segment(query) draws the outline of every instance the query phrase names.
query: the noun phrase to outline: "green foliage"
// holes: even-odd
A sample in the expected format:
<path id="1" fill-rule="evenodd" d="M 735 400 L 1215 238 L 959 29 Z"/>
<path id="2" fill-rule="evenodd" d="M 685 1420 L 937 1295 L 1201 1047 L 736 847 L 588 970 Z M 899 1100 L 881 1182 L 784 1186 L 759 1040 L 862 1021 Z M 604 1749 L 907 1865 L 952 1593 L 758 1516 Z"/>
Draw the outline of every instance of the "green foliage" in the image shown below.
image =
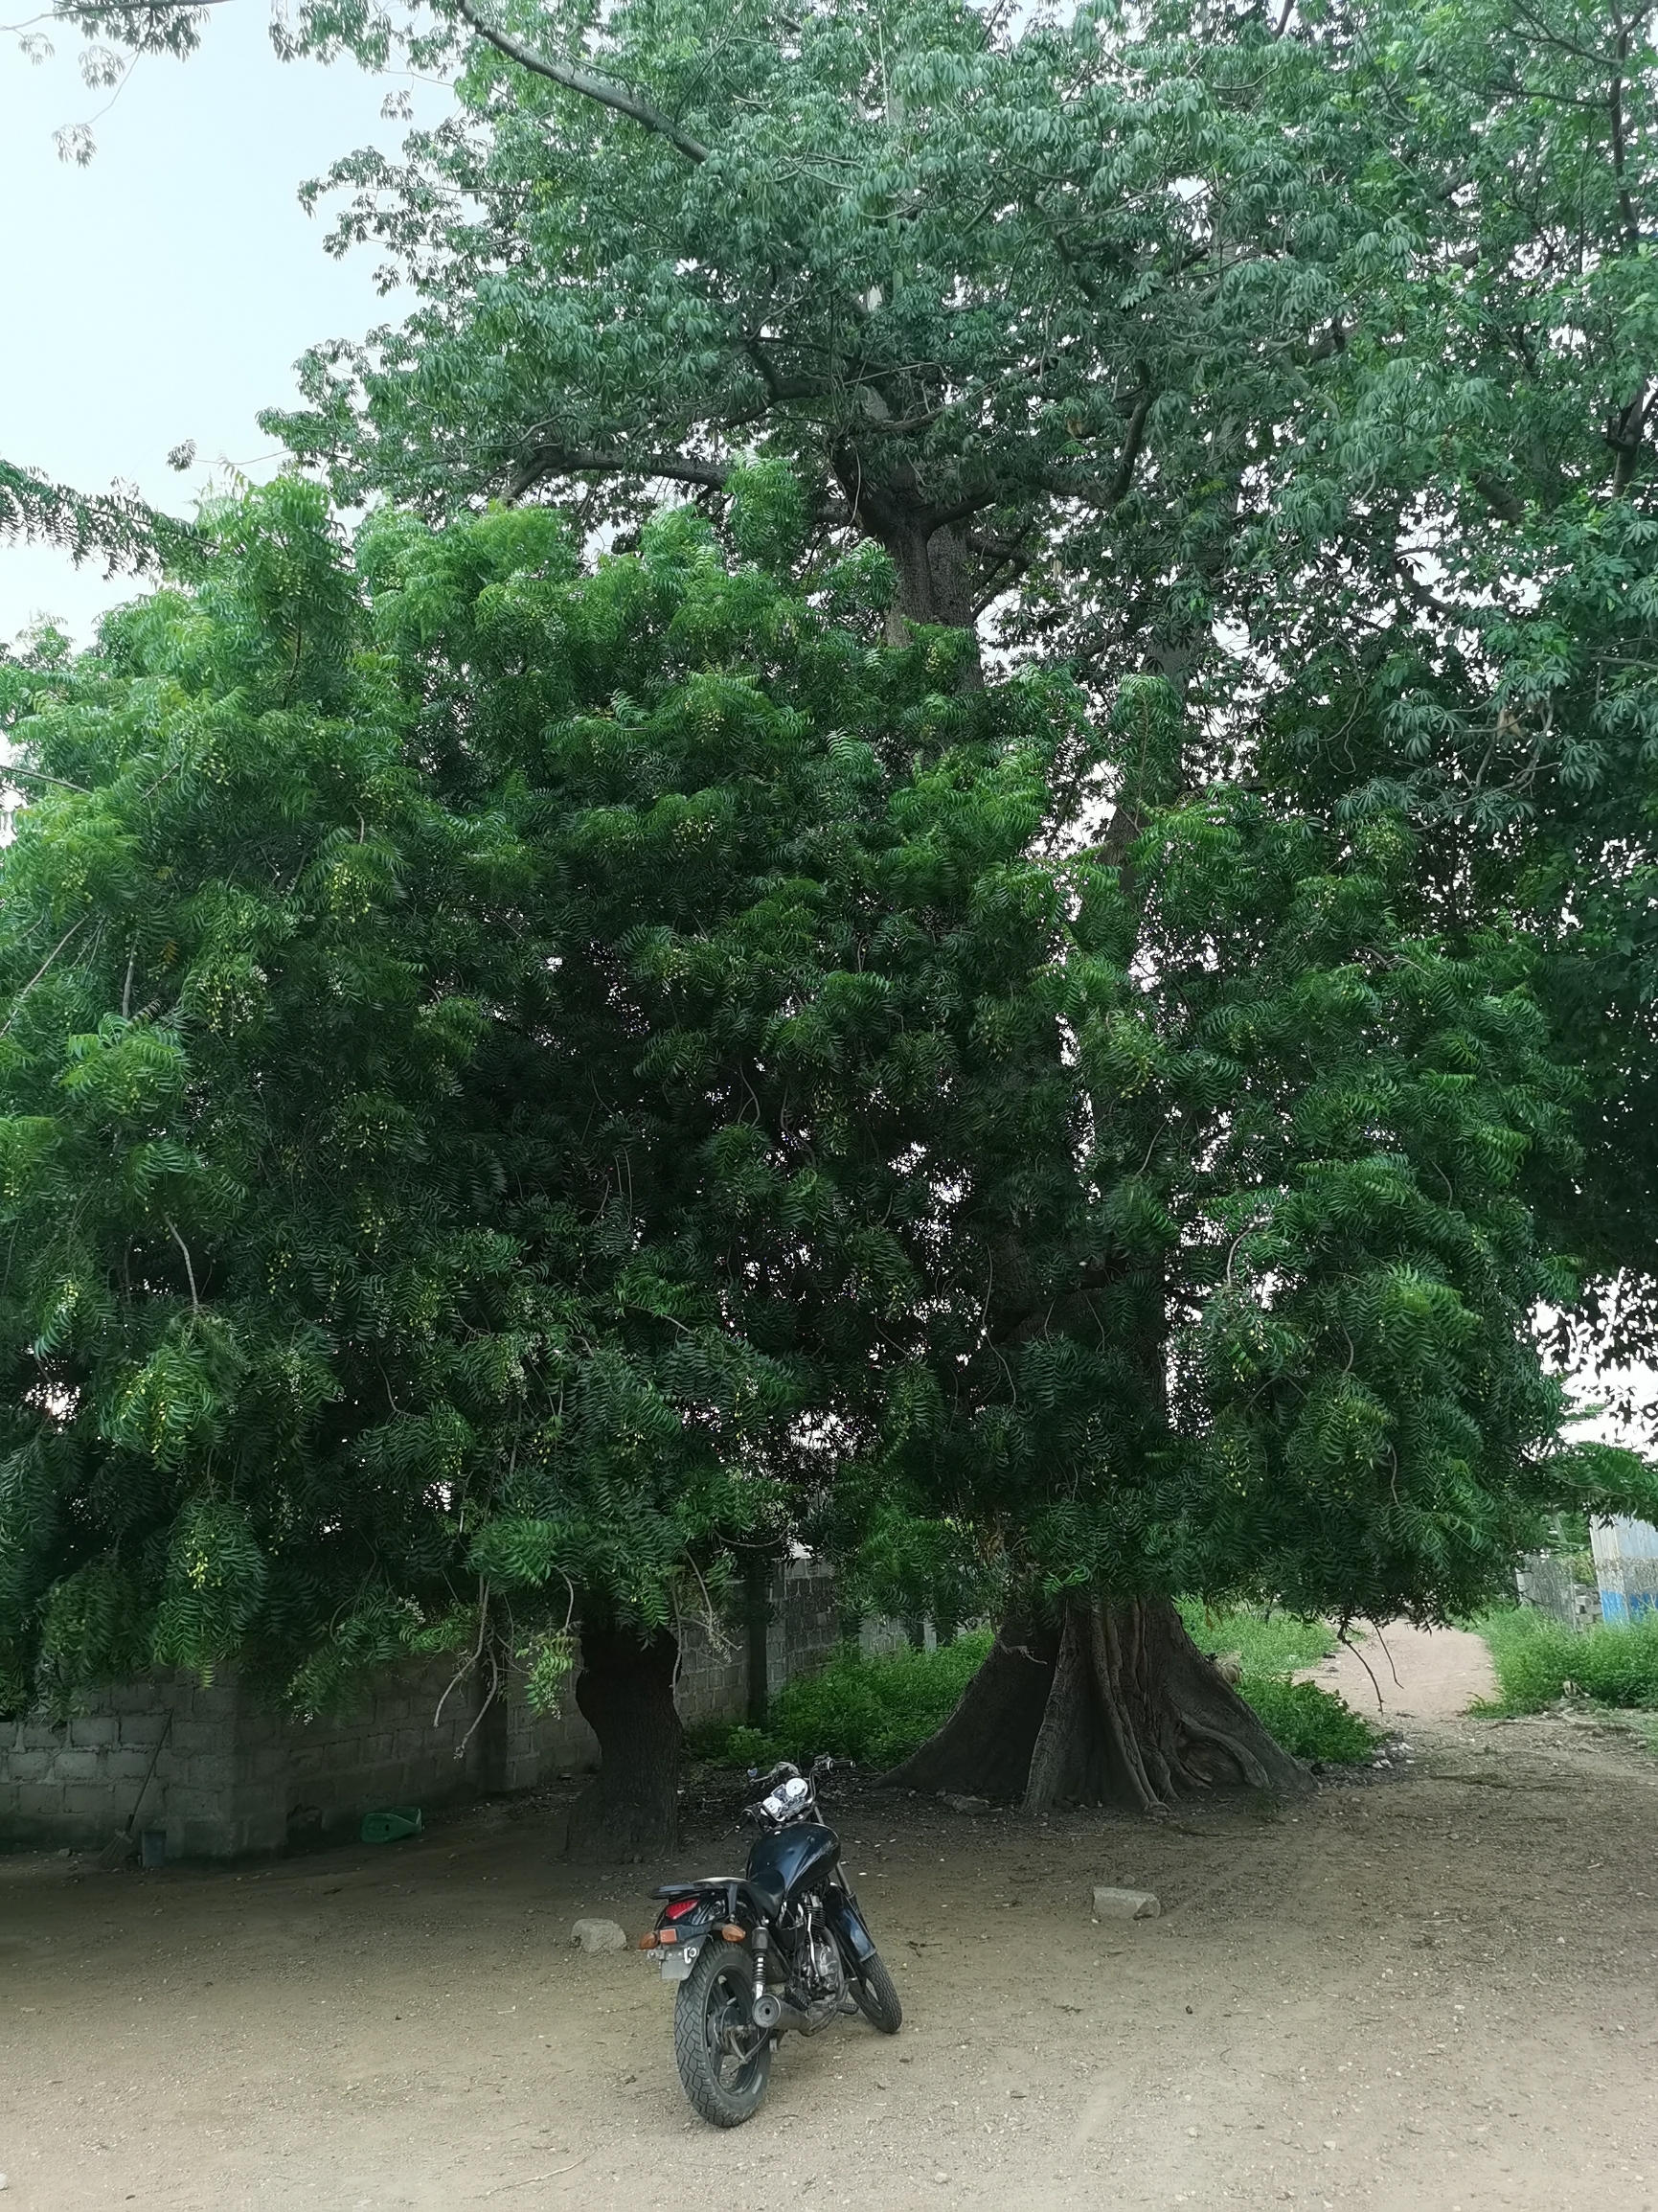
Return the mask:
<path id="1" fill-rule="evenodd" d="M 721 1764 L 763 1767 L 781 1758 L 802 1763 L 821 1753 L 849 1757 L 878 1771 L 895 1764 L 940 1727 L 989 1650 L 989 1633 L 973 1631 L 926 1653 L 913 1649 L 871 1658 L 851 1646 L 818 1673 L 790 1681 L 772 1701 L 766 1727 L 716 1727 L 700 1731 L 693 1745 L 702 1756 Z M 1374 1733 L 1338 1698 L 1312 1685 L 1284 1679 L 1287 1670 L 1320 1654 L 1330 1639 L 1308 1632 L 1314 1625 L 1303 1623 L 1299 1637 L 1268 1630 L 1256 1640 L 1260 1656 L 1245 1672 L 1240 1692 L 1283 1745 L 1298 1758 L 1329 1764 L 1354 1764 L 1370 1758 Z M 1261 1623 L 1254 1615 L 1223 1615 L 1227 1650 L 1236 1650 Z M 1283 1662 L 1283 1673 L 1261 1663 L 1267 1655 Z"/>
<path id="2" fill-rule="evenodd" d="M 1208 1608 L 1189 1598 L 1178 1605 L 1188 1631 L 1202 1650 L 1218 1658 L 1236 1654 L 1243 1667 L 1238 1690 L 1281 1745 L 1298 1758 L 1328 1765 L 1357 1764 L 1370 1758 L 1375 1743 L 1374 1731 L 1339 1697 L 1314 1684 L 1292 1682 L 1291 1674 L 1314 1665 L 1337 1647 L 1335 1633 L 1327 1621 L 1291 1615 L 1281 1608 Z"/>
<path id="3" fill-rule="evenodd" d="M 1502 1694 L 1493 1711 L 1517 1714 L 1537 1712 L 1572 1690 L 1609 1707 L 1658 1710 L 1658 1616 L 1648 1612 L 1626 1624 L 1601 1624 L 1577 1632 L 1529 1608 L 1501 1608 L 1480 1614 L 1471 1625 L 1488 1643 Z"/>
<path id="4" fill-rule="evenodd" d="M 1247 1676 L 1283 1676 L 1315 1665 L 1337 1648 L 1335 1632 L 1326 1620 L 1297 1617 L 1279 1608 L 1207 1608 L 1197 1601 L 1187 1599 L 1178 1603 L 1187 1630 L 1200 1649 L 1216 1658 L 1237 1654 Z"/>
<path id="5" fill-rule="evenodd" d="M 681 508 L 588 573 L 552 512 L 499 511 L 439 530 L 387 509 L 347 548 L 314 487 L 290 478 L 214 513 L 201 579 L 113 619 L 91 655 L 0 664 L 0 713 L 43 784 L 0 868 L 0 1352 L 9 1366 L 0 1457 L 0 1647 L 13 1681 L 242 1654 L 309 1708 L 397 1652 L 504 1640 L 556 1656 L 578 1612 L 664 1626 L 697 1576 L 717 1601 L 731 1543 L 799 1530 L 842 1560 L 855 1602 L 946 1619 L 1081 1584 L 1375 1615 L 1481 1602 L 1541 1514 L 1580 1493 L 1588 1462 L 1555 1446 L 1560 1401 L 1530 1340 L 1530 1309 L 1561 1288 L 1519 1192 L 1532 1161 L 1570 1158 L 1566 1101 L 1511 936 L 1447 946 L 1413 913 L 1418 840 L 1393 816 L 1340 832 L 1238 785 L 1169 789 L 1186 721 L 1170 685 L 1136 677 L 1099 726 L 1068 682 L 1031 672 L 975 686 L 952 632 L 918 627 L 892 645 L 867 560 L 828 572 L 821 603 L 757 561 L 729 566 L 705 521 Z M 1092 844 L 1090 789 L 1131 758 L 1143 787 L 1132 841 Z M 787 520 L 782 479 L 762 477 L 756 528 Z"/>
<path id="6" fill-rule="evenodd" d="M 1308 1682 L 1292 1682 L 1273 1675 L 1253 1675 L 1246 1672 L 1238 1687 L 1242 1696 L 1281 1745 L 1301 1760 L 1328 1765 L 1355 1765 L 1369 1761 L 1376 1744 L 1375 1732 L 1337 1696 Z"/>
<path id="7" fill-rule="evenodd" d="M 1278 11 L 1175 1 L 996 14 L 955 0 L 828 0 L 810 11 L 659 0 L 589 12 L 540 0 L 498 32 L 478 9 L 310 0 L 276 26 L 279 48 L 456 73 L 458 111 L 391 158 L 358 151 L 311 190 L 347 195 L 335 243 L 370 240 L 405 274 L 416 308 L 403 324 L 308 356 L 303 408 L 270 420 L 354 505 L 371 491 L 448 516 L 501 490 L 556 499 L 586 528 L 636 531 L 674 482 L 704 503 L 741 552 L 864 612 L 882 578 L 910 620 L 969 626 L 992 605 L 1006 641 L 1051 666 L 1067 658 L 1103 720 L 1163 676 L 1185 703 L 1105 765 L 1117 859 L 1154 807 L 1236 778 L 1339 835 L 1406 823 L 1418 838 L 1398 920 L 1476 963 L 1494 917 L 1531 943 L 1528 986 L 1582 1079 L 1569 1106 L 1578 1152 L 1533 1148 L 1515 1178 L 1578 1272 L 1554 1287 L 1562 1347 L 1641 1361 L 1658 1343 L 1658 1120 L 1648 1012 L 1658 987 L 1652 838 L 1658 728 L 1650 244 L 1645 215 L 1655 189 L 1653 22 L 1565 0 L 1542 15 L 1520 0 L 1338 0 Z M 1329 1467 L 1372 1448 L 1374 1415 L 1356 1384 L 1309 1407 L 1306 1444 Z M 158 1 L 96 13 L 108 36 L 188 51 L 197 11 Z"/>
<path id="8" fill-rule="evenodd" d="M 0 543 L 18 538 L 51 542 L 69 552 L 78 563 L 95 552 L 105 559 L 110 570 L 187 566 L 195 546 L 195 535 L 190 526 L 154 511 L 126 493 L 83 494 L 54 483 L 39 472 L 0 459 Z"/>
<path id="9" fill-rule="evenodd" d="M 988 1631 L 965 1633 L 929 1653 L 910 1649 L 866 1657 L 855 1645 L 847 1647 L 817 1673 L 793 1679 L 773 1699 L 764 1731 L 746 1726 L 706 1731 L 695 1745 L 704 1756 L 725 1764 L 762 1767 L 784 1758 L 800 1765 L 820 1754 L 848 1758 L 877 1772 L 891 1766 L 941 1725 L 989 1652 L 991 1635 Z"/>

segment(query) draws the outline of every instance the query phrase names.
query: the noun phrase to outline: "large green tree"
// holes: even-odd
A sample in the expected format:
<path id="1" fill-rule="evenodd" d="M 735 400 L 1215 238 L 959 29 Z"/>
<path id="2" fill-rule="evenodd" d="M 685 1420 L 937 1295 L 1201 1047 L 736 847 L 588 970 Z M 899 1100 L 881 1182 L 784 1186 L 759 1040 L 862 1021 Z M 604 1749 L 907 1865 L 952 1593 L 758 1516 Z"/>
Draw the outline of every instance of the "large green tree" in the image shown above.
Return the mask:
<path id="1" fill-rule="evenodd" d="M 1553 1068 L 1511 936 L 1454 957 L 1421 926 L 1410 830 L 1391 817 L 1343 838 L 1232 787 L 1186 796 L 1176 695 L 1160 677 L 1127 685 L 1102 729 L 1073 686 L 1030 674 L 964 690 L 958 631 L 880 644 L 897 580 L 877 556 L 841 563 L 814 605 L 790 587 L 789 486 L 764 467 L 738 483 L 736 527 L 759 558 L 732 568 L 688 509 L 587 574 L 559 516 L 534 510 L 438 528 L 388 512 L 348 559 L 315 490 L 291 479 L 216 516 L 203 581 L 117 617 L 93 654 L 9 668 L 10 730 L 42 787 L 5 859 L 0 1105 L 8 1436 L 0 1484 L 0 1624 L 14 1697 L 161 1661 L 241 1660 L 305 1705 L 403 1649 L 522 1650 L 551 1678 L 576 1625 L 606 1769 L 576 1826 L 579 1845 L 637 1850 L 672 1830 L 672 1623 L 748 1540 L 811 1529 L 871 1586 L 920 1556 L 1030 1624 L 1034 1680 L 973 1754 L 1044 1803 L 1062 1790 L 1158 1801 L 1195 1782 L 1293 1780 L 1293 1769 L 1175 1627 L 1173 1592 L 1265 1590 L 1351 1613 L 1472 1603 L 1570 1476 L 1553 1447 L 1559 1393 L 1540 1373 L 1527 1310 L 1554 1278 L 1514 1186 L 1531 1153 L 1568 1151 Z M 1086 837 L 1098 776 L 1133 763 L 1139 836 L 1120 854 Z"/>
<path id="2" fill-rule="evenodd" d="M 745 1537 L 787 1523 L 790 1472 L 822 1457 L 798 1417 L 867 1421 L 883 1400 L 886 1316 L 913 1295 L 899 1230 L 923 1238 L 934 1188 L 899 1152 L 924 1126 L 937 1153 L 991 1180 L 1026 1171 L 1013 1119 L 1001 1138 L 967 1047 L 984 992 L 1021 994 L 1051 939 L 996 882 L 1040 831 L 1073 815 L 1080 733 L 1067 694 L 1031 679 L 961 697 L 959 638 L 875 650 L 891 579 L 865 561 L 830 580 L 837 611 L 810 608 L 755 564 L 729 574 L 693 515 L 667 518 L 642 554 L 584 577 L 560 518 L 540 511 L 442 531 L 385 515 L 351 563 L 315 489 L 291 479 L 214 517 L 203 582 L 115 617 L 96 652 L 7 667 L 8 729 L 37 796 L 3 861 L 6 1454 L 0 1495 L 0 1623 L 12 1699 L 152 1663 L 241 1660 L 305 1705 L 403 1648 L 521 1649 L 550 1676 L 579 1619 L 585 1667 L 577 1694 L 606 1745 L 605 1776 L 578 1836 L 635 1846 L 672 1825 L 671 1624 Z M 759 473 L 747 524 L 764 554 L 789 512 L 786 488 Z"/>
<path id="3" fill-rule="evenodd" d="M 312 355 L 289 442 L 349 496 L 392 495 L 439 524 L 494 493 L 564 510 L 579 533 L 629 534 L 677 485 L 745 552 L 790 572 L 816 620 L 845 603 L 860 541 L 891 563 L 884 629 L 957 716 L 985 633 L 1079 673 L 1090 721 L 1048 742 L 1017 856 L 1041 924 L 1006 981 L 1001 1027 L 934 1041 L 942 1106 L 999 1064 L 986 1038 L 1020 1038 L 988 1112 L 940 1140 L 864 1039 L 776 1129 L 872 1131 L 852 1206 L 884 1257 L 849 1274 L 827 1234 L 718 1260 L 722 1282 L 817 1268 L 785 1365 L 836 1459 L 767 1445 L 792 1501 L 875 1583 L 1001 1587 L 1040 1678 L 1002 1713 L 1010 1773 L 1156 1795 L 1202 1767 L 1230 1723 L 1195 1708 L 1209 1695 L 1160 1607 L 1169 1587 L 1294 1590 L 1305 1603 L 1435 1611 L 1488 1587 L 1540 1503 L 1587 1480 L 1555 1455 L 1525 1314 L 1540 1295 L 1591 1321 L 1597 1310 L 1543 1261 L 1527 1205 L 1602 1278 L 1648 1259 L 1647 810 L 1647 21 L 1576 7 L 1366 5 L 1279 15 L 1182 6 L 1013 25 L 950 6 L 724 11 L 684 1 L 609 11 L 455 7 L 397 19 L 344 4 L 301 14 L 297 42 L 464 65 L 457 114 L 396 164 L 353 156 L 342 239 L 376 238 L 420 299 L 403 327 Z M 469 731 L 491 690 L 452 623 L 403 663 L 432 728 Z M 430 757 L 470 810 L 496 769 L 453 733 Z M 1365 1225 L 1326 1282 L 1313 1188 Z M 1404 1330 L 1423 1366 L 1407 1388 L 1390 1298 L 1420 1278 L 1427 1312 Z M 1223 1321 L 1238 1295 L 1237 1330 L 1284 1331 L 1276 1381 Z M 1588 1078 L 1562 1093 L 1531 998 Z M 888 971 L 869 950 L 848 962 L 863 1017 Z M 180 11 L 135 11 L 127 35 L 179 37 Z M 1314 884 L 1339 918 L 1322 936 L 1301 901 Z M 1251 1279 L 1252 1192 L 1271 1255 Z M 767 1062 L 743 1071 L 768 1129 Z M 1375 1174 L 1411 1203 L 1353 1198 Z M 784 1357 L 727 1303 L 724 1326 Z M 1650 1326 L 1637 1288 L 1624 1344 Z"/>
<path id="4" fill-rule="evenodd" d="M 1186 789 L 1236 773 L 1339 820 L 1370 805 L 1409 810 L 1440 926 L 1467 935 L 1506 912 L 1547 952 L 1537 982 L 1567 1054 L 1591 1071 L 1578 1106 L 1581 1165 L 1533 1192 L 1582 1273 L 1561 1341 L 1641 1361 L 1658 1351 L 1649 857 L 1652 721 L 1653 43 L 1650 12 L 1589 0 L 1368 0 L 1282 11 L 1177 5 L 1017 22 L 963 7 L 853 5 L 709 17 L 701 0 L 607 12 L 450 6 L 392 17 L 333 1 L 300 18 L 302 43 L 383 57 L 401 35 L 463 70 L 455 117 L 410 141 L 403 164 L 355 154 L 328 180 L 352 194 L 336 242 L 374 239 L 420 298 L 407 321 L 308 358 L 309 409 L 273 420 L 352 496 L 375 488 L 443 513 L 488 493 L 560 500 L 587 524 L 625 528 L 674 483 L 720 513 L 730 467 L 756 450 L 785 455 L 805 484 L 817 546 L 873 536 L 896 560 L 901 612 L 977 627 L 1077 669 L 1103 705 L 1124 674 L 1160 671 L 1188 697 Z"/>

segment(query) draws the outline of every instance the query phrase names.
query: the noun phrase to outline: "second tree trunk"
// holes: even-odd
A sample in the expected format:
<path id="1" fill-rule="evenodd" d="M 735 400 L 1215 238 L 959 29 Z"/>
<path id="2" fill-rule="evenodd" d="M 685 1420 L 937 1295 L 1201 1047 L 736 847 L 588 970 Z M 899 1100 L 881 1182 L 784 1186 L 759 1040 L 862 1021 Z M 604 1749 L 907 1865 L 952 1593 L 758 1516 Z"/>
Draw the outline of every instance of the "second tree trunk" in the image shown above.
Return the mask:
<path id="1" fill-rule="evenodd" d="M 1005 1622 L 990 1653 L 943 1727 L 884 1779 L 897 1786 L 1022 1799 L 1026 1811 L 1038 1815 L 1058 1803 L 1114 1804 L 1150 1812 L 1220 1785 L 1296 1792 L 1309 1786 L 1306 1769 L 1278 1745 L 1245 1702 L 1192 1641 L 1174 1606 L 1166 1599 L 1067 1605 L 1057 1628 Z"/>
<path id="2" fill-rule="evenodd" d="M 582 1662 L 575 1692 L 577 1704 L 600 1740 L 601 1771 L 572 1807 L 566 1851 L 573 1859 L 615 1861 L 661 1856 L 673 1848 L 677 1836 L 678 1776 L 683 1730 L 672 1699 L 677 1640 L 665 1630 L 645 1640 L 625 1630 L 582 1625 Z"/>

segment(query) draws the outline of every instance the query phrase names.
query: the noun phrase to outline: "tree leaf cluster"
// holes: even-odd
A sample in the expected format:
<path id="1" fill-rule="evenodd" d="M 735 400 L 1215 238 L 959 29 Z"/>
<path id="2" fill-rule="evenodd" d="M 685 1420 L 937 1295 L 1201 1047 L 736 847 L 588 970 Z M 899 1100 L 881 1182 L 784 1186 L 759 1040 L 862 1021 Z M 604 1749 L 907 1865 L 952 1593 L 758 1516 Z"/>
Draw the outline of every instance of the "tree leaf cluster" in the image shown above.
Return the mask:
<path id="1" fill-rule="evenodd" d="M 1235 786 L 1157 796 L 1151 764 L 1182 749 L 1178 697 L 1159 677 L 1128 685 L 1102 724 L 1069 682 L 1032 671 L 974 685 L 960 631 L 920 626 L 887 643 L 891 582 L 855 555 L 806 595 L 774 564 L 730 562 L 693 510 L 660 515 L 633 553 L 586 561 L 558 514 L 534 507 L 441 526 L 388 509 L 347 545 L 317 488 L 288 476 L 211 513 L 202 574 L 111 619 L 95 651 L 0 667 L 6 731 L 42 782 L 0 864 L 0 1342 L 9 1370 L 0 1448 L 0 1639 L 13 1699 L 142 1666 L 241 1660 L 307 1710 L 395 1653 L 509 1638 L 556 1681 L 575 1614 L 651 1628 L 715 1607 L 742 1547 L 802 1534 L 838 1554 L 867 1600 L 955 1609 L 1092 1578 L 1124 1590 L 1284 1591 L 1306 1608 L 1437 1610 L 1477 1595 L 1566 1478 L 1553 1445 L 1560 1405 L 1527 1327 L 1533 1299 L 1566 1294 L 1519 1192 L 1533 1161 L 1571 1162 L 1570 1084 L 1549 1054 L 1516 932 L 1453 946 L 1420 927 L 1412 831 L 1391 816 L 1349 835 Z M 1096 791 L 1132 764 L 1146 795 L 1132 842 L 1100 838 Z M 755 549 L 774 562 L 789 493 L 761 479 Z"/>

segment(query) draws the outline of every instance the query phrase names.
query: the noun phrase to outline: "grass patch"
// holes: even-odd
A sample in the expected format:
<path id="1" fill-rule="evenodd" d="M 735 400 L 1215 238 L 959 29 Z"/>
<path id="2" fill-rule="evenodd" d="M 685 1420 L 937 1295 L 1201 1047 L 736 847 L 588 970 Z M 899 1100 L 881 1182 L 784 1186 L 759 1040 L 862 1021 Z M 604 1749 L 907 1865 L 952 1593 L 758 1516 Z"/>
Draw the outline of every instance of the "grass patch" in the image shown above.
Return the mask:
<path id="1" fill-rule="evenodd" d="M 1558 1700 L 1570 1685 L 1594 1701 L 1614 1708 L 1658 1710 L 1658 1614 L 1647 1613 L 1629 1624 L 1603 1624 L 1577 1632 L 1530 1608 L 1504 1608 L 1480 1616 L 1470 1625 L 1485 1638 L 1491 1653 L 1501 1693 L 1499 1701 L 1483 1709 L 1508 1715 L 1533 1713 Z"/>
<path id="2" fill-rule="evenodd" d="M 698 1732 L 692 1746 L 698 1754 L 723 1764 L 762 1767 L 784 1758 L 799 1764 L 824 1753 L 878 1769 L 893 1766 L 943 1723 L 990 1650 L 990 1632 L 967 1633 L 929 1653 L 912 1649 L 874 1657 L 865 1656 L 855 1644 L 844 1647 L 818 1674 L 790 1680 L 772 1700 L 766 1728 L 719 1727 Z"/>
<path id="3" fill-rule="evenodd" d="M 1238 1685 L 1239 1692 L 1282 1747 L 1302 1760 L 1329 1765 L 1362 1764 L 1372 1757 L 1376 1740 L 1373 1728 L 1339 1697 L 1309 1682 L 1295 1683 L 1281 1676 L 1245 1675 Z"/>
<path id="4" fill-rule="evenodd" d="M 1247 1608 L 1209 1612 L 1199 1600 L 1183 1599 L 1177 1602 L 1188 1631 L 1200 1650 L 1220 1657 L 1237 1653 L 1247 1676 L 1283 1676 L 1315 1665 L 1338 1647 L 1335 1632 L 1327 1620 L 1301 1617 L 1277 1609 L 1268 1612 Z"/>
<path id="5" fill-rule="evenodd" d="M 1240 1608 L 1211 1612 L 1197 1600 L 1181 1600 L 1180 1608 L 1188 1630 L 1199 1649 L 1222 1658 L 1236 1653 L 1243 1668 L 1238 1691 L 1284 1750 L 1305 1761 L 1337 1765 L 1364 1763 L 1373 1755 L 1376 1739 L 1374 1730 L 1339 1697 L 1313 1684 L 1291 1682 L 1291 1673 L 1315 1665 L 1338 1647 L 1335 1631 L 1328 1621 L 1283 1612 Z"/>

